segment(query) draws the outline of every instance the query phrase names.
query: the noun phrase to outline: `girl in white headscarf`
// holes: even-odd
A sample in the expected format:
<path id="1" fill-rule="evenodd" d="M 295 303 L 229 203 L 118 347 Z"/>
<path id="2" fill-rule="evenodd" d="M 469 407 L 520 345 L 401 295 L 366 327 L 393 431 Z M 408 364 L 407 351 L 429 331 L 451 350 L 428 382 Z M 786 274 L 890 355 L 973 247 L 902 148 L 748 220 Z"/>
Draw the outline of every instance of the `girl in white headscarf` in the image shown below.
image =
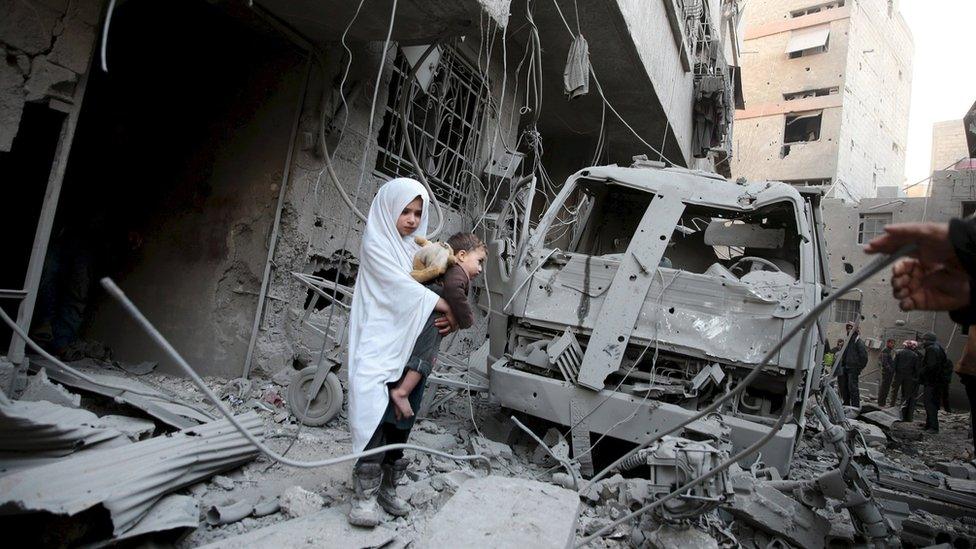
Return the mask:
<path id="1" fill-rule="evenodd" d="M 429 198 L 425 188 L 414 179 L 398 178 L 388 182 L 380 188 L 371 205 L 362 241 L 359 267 L 350 315 L 348 340 L 349 392 L 349 421 L 354 452 L 389 444 L 405 442 L 409 433 L 381 420 L 390 402 L 388 384 L 399 381 L 415 342 L 435 309 L 450 318 L 450 309 L 445 301 L 409 276 L 413 258 L 419 248 L 413 237 L 426 235 Z M 402 451 L 392 451 L 382 455 L 361 459 L 354 469 L 355 498 L 348 519 L 355 525 L 372 527 L 379 523 L 380 514 L 376 497 L 382 485 L 390 484 L 396 494 L 392 468 L 393 461 L 402 461 Z"/>

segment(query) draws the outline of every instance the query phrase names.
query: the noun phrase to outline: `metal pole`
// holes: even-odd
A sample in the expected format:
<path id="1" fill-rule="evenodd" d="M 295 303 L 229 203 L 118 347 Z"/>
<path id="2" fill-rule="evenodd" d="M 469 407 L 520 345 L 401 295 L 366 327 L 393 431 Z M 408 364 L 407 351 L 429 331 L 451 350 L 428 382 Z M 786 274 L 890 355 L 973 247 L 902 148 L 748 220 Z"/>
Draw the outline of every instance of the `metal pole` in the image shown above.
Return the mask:
<path id="1" fill-rule="evenodd" d="M 298 129 L 305 102 L 312 66 L 312 54 L 307 55 L 305 75 L 295 114 L 278 197 L 276 209 L 260 291 L 254 320 L 242 374 L 242 379 L 247 379 L 249 375 L 253 358 L 253 354 L 262 318 L 270 280 L 271 269 L 279 231 L 281 216 L 285 198 L 287 183 L 290 178 L 290 172 Z M 323 86 L 327 84 L 323 75 Z"/>

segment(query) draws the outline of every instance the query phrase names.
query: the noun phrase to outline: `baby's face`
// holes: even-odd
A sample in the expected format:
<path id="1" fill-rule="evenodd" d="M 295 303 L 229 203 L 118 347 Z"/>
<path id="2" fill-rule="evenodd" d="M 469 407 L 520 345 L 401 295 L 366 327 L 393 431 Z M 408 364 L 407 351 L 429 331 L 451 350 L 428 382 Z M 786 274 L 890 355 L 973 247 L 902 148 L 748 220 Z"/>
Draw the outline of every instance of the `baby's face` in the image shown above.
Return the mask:
<path id="1" fill-rule="evenodd" d="M 419 226 L 423 211 L 423 200 L 418 196 L 405 207 L 397 219 L 396 226 L 398 232 L 401 237 L 405 237 L 414 233 Z"/>
<path id="2" fill-rule="evenodd" d="M 472 250 L 462 250 L 456 253 L 457 262 L 465 271 L 470 279 L 475 279 L 481 274 L 486 257 L 486 249 L 483 247 L 479 247 Z"/>

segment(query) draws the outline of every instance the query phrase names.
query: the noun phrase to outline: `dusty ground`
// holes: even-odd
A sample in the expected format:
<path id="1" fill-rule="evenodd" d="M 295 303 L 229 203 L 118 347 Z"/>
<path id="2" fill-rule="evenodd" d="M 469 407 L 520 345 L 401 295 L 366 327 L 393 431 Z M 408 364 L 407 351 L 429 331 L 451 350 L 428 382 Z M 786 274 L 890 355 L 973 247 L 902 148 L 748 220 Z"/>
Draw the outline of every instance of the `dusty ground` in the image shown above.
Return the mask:
<path id="1" fill-rule="evenodd" d="M 336 508 L 344 514 L 352 494 L 351 479 L 352 462 L 312 469 L 298 469 L 280 465 L 261 455 L 252 462 L 184 490 L 198 499 L 202 516 L 200 526 L 184 535 L 175 545 L 187 549 L 242 534 L 292 518 L 301 511 L 282 510 L 271 515 L 214 526 L 205 521 L 207 510 L 243 501 L 274 500 L 297 486 L 321 497 L 310 509 Z M 559 483 L 552 476 L 563 471 L 550 460 L 541 458 L 536 443 L 514 426 L 506 412 L 480 396 L 456 392 L 417 424 L 409 442 L 453 454 L 468 455 L 475 445 L 492 459 L 492 474 Z M 351 451 L 351 441 L 344 414 L 323 427 L 297 426 L 283 400 L 287 388 L 271 380 L 254 380 L 248 388 L 223 379 L 209 378 L 206 383 L 238 414 L 254 409 L 266 420 L 266 444 L 292 458 L 307 461 L 339 456 Z M 932 471 L 940 461 L 961 463 L 973 460 L 968 413 L 940 413 L 942 429 L 938 434 L 923 433 L 919 424 L 899 423 L 870 445 L 869 455 L 889 474 L 910 478 L 912 474 L 940 475 Z M 484 467 L 408 451 L 412 464 L 399 491 L 416 508 L 408 518 L 387 517 L 387 526 L 395 531 L 394 547 L 404 547 L 424 535 L 430 521 L 463 481 L 487 474 Z M 742 529 L 719 511 L 715 511 L 677 526 L 658 524 L 646 518 L 638 525 L 622 525 L 606 533 L 594 546 L 613 547 L 650 546 L 754 547 L 766 544 L 751 531 Z M 644 504 L 628 480 L 616 476 L 598 496 L 583 497 L 577 540 Z M 813 420 L 796 450 L 791 478 L 806 480 L 837 466 L 837 456 L 824 448 Z M 152 372 L 138 380 L 217 412 L 189 380 Z M 945 520 L 917 512 L 911 518 L 976 539 L 976 521 Z M 842 544 L 853 541 L 854 530 L 845 513 L 820 512 L 832 522 L 831 538 Z M 864 410 L 876 408 L 870 395 L 865 395 Z M 545 434 L 545 425 L 530 423 L 540 437 Z M 438 398 L 448 394 L 447 389 L 439 389 Z M 925 418 L 920 409 L 915 420 Z"/>

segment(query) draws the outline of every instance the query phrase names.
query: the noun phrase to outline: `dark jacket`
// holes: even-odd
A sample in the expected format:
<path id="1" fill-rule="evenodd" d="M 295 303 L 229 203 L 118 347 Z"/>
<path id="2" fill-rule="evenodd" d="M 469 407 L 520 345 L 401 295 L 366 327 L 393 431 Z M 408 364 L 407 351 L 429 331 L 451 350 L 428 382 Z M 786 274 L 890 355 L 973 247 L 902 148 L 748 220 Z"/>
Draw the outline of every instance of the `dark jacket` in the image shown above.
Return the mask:
<path id="1" fill-rule="evenodd" d="M 921 370 L 921 356 L 915 351 L 907 348 L 903 348 L 895 352 L 893 362 L 896 375 L 906 377 L 917 380 Z"/>
<path id="2" fill-rule="evenodd" d="M 919 379 L 922 384 L 927 385 L 938 385 L 944 383 L 946 376 L 944 367 L 947 359 L 945 351 L 941 344 L 936 341 L 923 343 L 924 351 Z"/>
<path id="3" fill-rule="evenodd" d="M 455 264 L 449 268 L 441 278 L 443 289 L 441 296 L 448 304 L 458 324 L 458 329 L 466 329 L 472 326 L 474 322 L 474 316 L 468 300 L 468 295 L 470 279 L 462 267 Z"/>
<path id="4" fill-rule="evenodd" d="M 881 350 L 880 357 L 880 365 L 883 370 L 889 370 L 893 367 L 894 350 L 886 347 Z"/>
<path id="5" fill-rule="evenodd" d="M 970 277 L 970 288 L 976 288 L 976 219 L 972 218 L 962 219 L 956 219 L 949 221 L 949 239 L 959 262 Z M 963 326 L 963 332 L 968 331 L 968 326 L 976 324 L 976 291 L 970 291 L 970 305 L 949 313 L 953 321 Z"/>
<path id="6" fill-rule="evenodd" d="M 859 335 L 855 335 L 848 343 L 839 364 L 848 372 L 860 372 L 867 365 L 868 357 L 867 351 L 865 346 Z"/>

